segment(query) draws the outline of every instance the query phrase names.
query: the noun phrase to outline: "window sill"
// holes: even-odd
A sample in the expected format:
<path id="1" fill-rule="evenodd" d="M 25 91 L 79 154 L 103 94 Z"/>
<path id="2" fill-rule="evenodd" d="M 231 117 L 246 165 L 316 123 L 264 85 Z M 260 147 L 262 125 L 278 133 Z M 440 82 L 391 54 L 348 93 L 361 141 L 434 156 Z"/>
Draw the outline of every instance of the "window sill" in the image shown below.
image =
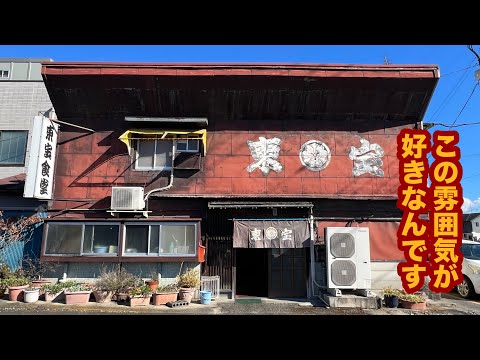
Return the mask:
<path id="1" fill-rule="evenodd" d="M 163 262 L 196 262 L 200 260 L 199 255 L 181 256 L 142 256 L 130 255 L 122 256 L 94 255 L 70 256 L 60 255 L 56 256 L 48 255 L 41 255 L 41 261 L 46 262 L 83 262 L 87 263 L 98 262 L 110 262 L 114 263 L 127 262 L 137 262 L 141 263 L 156 262 L 154 263 Z"/>

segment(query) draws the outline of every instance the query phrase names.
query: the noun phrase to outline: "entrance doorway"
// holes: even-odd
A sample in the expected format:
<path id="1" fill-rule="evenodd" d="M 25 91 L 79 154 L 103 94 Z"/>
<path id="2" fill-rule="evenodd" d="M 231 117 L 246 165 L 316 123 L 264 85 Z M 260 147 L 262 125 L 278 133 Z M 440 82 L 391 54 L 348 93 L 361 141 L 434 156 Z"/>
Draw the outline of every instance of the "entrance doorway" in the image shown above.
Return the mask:
<path id="1" fill-rule="evenodd" d="M 306 271 L 307 267 L 306 261 L 307 251 L 303 249 L 263 249 L 235 248 L 236 266 L 236 288 L 235 295 L 240 296 L 265 297 L 276 298 L 306 298 L 307 292 L 307 275 Z"/>
<path id="2" fill-rule="evenodd" d="M 243 296 L 266 297 L 268 296 L 268 259 L 269 249 L 256 249 L 238 248 L 235 249 L 236 263 L 236 295 Z"/>
<path id="3" fill-rule="evenodd" d="M 307 293 L 306 292 L 307 285 L 306 280 L 306 250 L 302 248 L 300 249 L 270 249 L 269 264 L 270 271 L 269 274 L 269 297 L 276 298 L 306 298 Z"/>

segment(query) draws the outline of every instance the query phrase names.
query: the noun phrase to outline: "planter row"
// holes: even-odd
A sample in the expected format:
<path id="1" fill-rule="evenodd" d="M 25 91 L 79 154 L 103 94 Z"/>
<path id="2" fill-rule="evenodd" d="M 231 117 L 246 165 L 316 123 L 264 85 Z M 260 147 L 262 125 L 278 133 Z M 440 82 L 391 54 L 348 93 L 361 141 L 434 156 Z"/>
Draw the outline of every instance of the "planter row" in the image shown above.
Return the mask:
<path id="1" fill-rule="evenodd" d="M 66 291 L 62 291 L 54 294 L 50 293 L 44 293 L 46 303 L 47 302 L 60 301 L 64 301 L 67 305 L 88 303 L 92 292 L 90 291 L 70 292 Z M 167 293 L 155 293 L 152 295 L 146 297 L 142 296 L 124 297 L 130 301 L 130 306 L 144 306 L 148 305 L 153 297 L 152 305 L 164 305 L 170 302 L 176 301 L 179 296 L 179 292 L 169 292 Z M 27 286 L 9 287 L 9 301 L 23 301 L 27 303 L 33 303 L 39 300 L 40 293 L 40 289 L 32 290 L 26 290 Z M 112 299 L 113 292 L 103 292 L 93 291 L 96 302 L 103 303 L 110 302 Z M 188 299 L 182 296 L 180 300 L 186 300 L 191 303 L 191 297 Z"/>
<path id="2" fill-rule="evenodd" d="M 422 302 L 414 302 L 402 300 L 395 296 L 384 296 L 385 306 L 391 308 L 395 308 L 399 307 L 414 310 L 425 310 L 426 308 L 426 301 Z"/>

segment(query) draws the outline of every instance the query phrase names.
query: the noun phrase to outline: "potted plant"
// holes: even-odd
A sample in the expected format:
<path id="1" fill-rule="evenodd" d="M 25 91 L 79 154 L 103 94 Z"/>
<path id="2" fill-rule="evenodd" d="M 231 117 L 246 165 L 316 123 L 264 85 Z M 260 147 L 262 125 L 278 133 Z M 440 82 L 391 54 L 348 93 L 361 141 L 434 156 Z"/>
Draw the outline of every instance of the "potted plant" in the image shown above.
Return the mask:
<path id="1" fill-rule="evenodd" d="M 409 294 L 405 292 L 403 292 L 399 297 L 401 303 L 401 307 L 404 308 L 414 310 L 425 310 L 426 308 L 426 298 L 424 295 L 416 293 L 414 294 Z"/>
<path id="2" fill-rule="evenodd" d="M 82 283 L 74 282 L 75 283 L 64 288 L 65 299 L 65 303 L 69 305 L 72 304 L 83 304 L 88 303 L 92 290 L 90 286 Z"/>
<path id="3" fill-rule="evenodd" d="M 27 303 L 34 303 L 39 300 L 40 292 L 40 288 L 38 287 L 33 287 L 31 284 L 30 286 L 24 289 L 23 288 L 24 298 L 24 302 Z"/>
<path id="4" fill-rule="evenodd" d="M 148 285 L 144 284 L 140 285 L 140 284 L 130 289 L 128 293 L 129 297 L 130 306 L 132 307 L 137 306 L 145 306 L 149 304 L 151 299 L 152 291 Z"/>
<path id="5" fill-rule="evenodd" d="M 24 297 L 23 290 L 30 286 L 30 279 L 26 277 L 22 276 L 12 275 L 13 276 L 3 279 L 3 282 L 8 289 L 9 295 L 9 301 L 23 301 Z"/>
<path id="6" fill-rule="evenodd" d="M 168 302 L 172 302 L 177 300 L 178 294 L 179 293 L 178 284 L 175 282 L 172 283 L 164 284 L 158 286 L 153 294 L 153 305 L 164 305 Z"/>
<path id="7" fill-rule="evenodd" d="M 184 300 L 190 303 L 194 295 L 195 291 L 200 285 L 200 276 L 199 271 L 195 269 L 191 269 L 187 268 L 187 270 L 183 273 L 178 276 L 178 280 L 179 292 L 178 296 L 179 300 Z"/>
<path id="8" fill-rule="evenodd" d="M 390 287 L 385 288 L 382 290 L 383 296 L 384 301 L 386 306 L 390 308 L 397 308 L 399 305 L 399 296 L 403 293 L 398 289 L 393 289 L 390 285 Z"/>
<path id="9" fill-rule="evenodd" d="M 154 271 L 154 273 L 153 271 L 149 280 L 148 278 L 145 282 L 145 284 L 149 286 L 153 293 L 155 291 L 159 284 L 158 273 Z"/>
<path id="10" fill-rule="evenodd" d="M 93 294 L 95 298 L 96 302 L 102 303 L 111 301 L 113 296 L 121 286 L 119 283 L 118 271 L 115 269 L 112 270 L 102 269 L 101 273 L 93 286 Z"/>
<path id="11" fill-rule="evenodd" d="M 58 282 L 54 284 L 51 283 L 42 285 L 41 290 L 44 294 L 46 302 L 50 302 L 63 300 L 64 294 L 63 292 L 65 287 L 67 287 L 71 285 L 68 283 L 62 283 Z"/>

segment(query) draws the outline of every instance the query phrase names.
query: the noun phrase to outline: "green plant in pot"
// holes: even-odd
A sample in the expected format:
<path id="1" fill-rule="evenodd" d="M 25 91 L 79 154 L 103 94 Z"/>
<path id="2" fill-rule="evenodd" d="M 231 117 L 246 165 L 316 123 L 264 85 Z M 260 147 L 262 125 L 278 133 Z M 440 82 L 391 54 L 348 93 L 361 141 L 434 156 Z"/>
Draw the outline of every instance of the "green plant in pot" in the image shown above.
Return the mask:
<path id="1" fill-rule="evenodd" d="M 45 284 L 41 286 L 41 290 L 44 294 L 46 303 L 47 302 L 51 302 L 61 300 L 63 300 L 63 296 L 64 296 L 63 292 L 64 288 L 69 286 L 65 286 L 65 283 L 62 283 L 58 282 L 54 284 L 51 283 Z"/>
<path id="2" fill-rule="evenodd" d="M 402 293 L 402 291 L 398 289 L 395 289 L 390 286 L 390 287 L 385 288 L 382 290 L 384 301 L 386 306 L 390 308 L 395 308 L 399 306 L 399 297 Z"/>
<path id="3" fill-rule="evenodd" d="M 89 285 L 77 282 L 74 281 L 70 284 L 64 288 L 65 300 L 66 304 L 81 304 L 88 303 L 92 289 Z"/>
<path id="4" fill-rule="evenodd" d="M 30 278 L 23 276 L 13 275 L 9 277 L 2 280 L 3 284 L 8 288 L 9 296 L 9 301 L 24 301 L 23 290 L 29 287 L 31 283 Z"/>
<path id="5" fill-rule="evenodd" d="M 427 298 L 422 294 L 417 293 L 411 294 L 409 294 L 405 292 L 403 292 L 399 297 L 401 304 L 402 308 L 405 308 L 413 310 L 425 310 L 426 308 L 426 304 Z"/>
<path id="6" fill-rule="evenodd" d="M 130 289 L 129 289 L 128 293 L 130 302 L 130 306 L 144 306 L 150 303 L 152 292 L 151 288 L 148 285 L 144 284 L 138 284 L 138 285 Z"/>
<path id="7" fill-rule="evenodd" d="M 179 300 L 184 300 L 190 303 L 194 295 L 195 291 L 200 285 L 200 272 L 196 269 L 191 269 L 187 268 L 185 272 L 178 275 L 178 281 L 177 281 L 179 288 Z"/>
<path id="8" fill-rule="evenodd" d="M 172 283 L 160 284 L 153 295 L 153 305 L 165 305 L 166 303 L 176 301 L 178 296 L 179 291 L 178 282 L 170 282 Z"/>

